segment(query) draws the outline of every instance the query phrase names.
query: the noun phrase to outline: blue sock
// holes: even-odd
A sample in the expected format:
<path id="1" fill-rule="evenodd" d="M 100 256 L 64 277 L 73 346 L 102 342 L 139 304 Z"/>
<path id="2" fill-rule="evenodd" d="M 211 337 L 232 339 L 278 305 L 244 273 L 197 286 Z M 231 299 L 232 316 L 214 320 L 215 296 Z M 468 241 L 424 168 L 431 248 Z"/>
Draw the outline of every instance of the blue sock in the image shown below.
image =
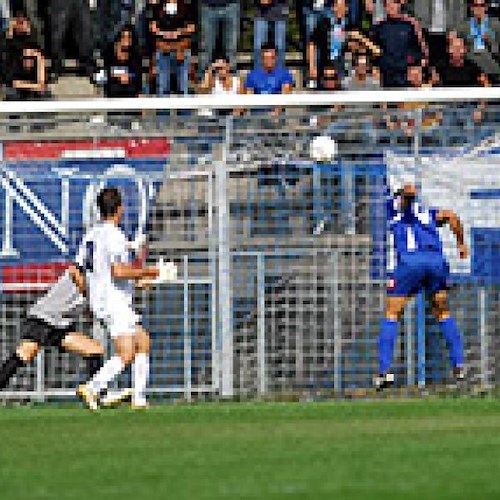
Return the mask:
<path id="1" fill-rule="evenodd" d="M 379 349 L 379 373 L 384 374 L 390 369 L 392 362 L 394 349 L 398 332 L 398 322 L 386 319 L 381 321 L 381 328 L 378 341 Z"/>
<path id="2" fill-rule="evenodd" d="M 464 361 L 463 343 L 461 334 L 455 321 L 452 317 L 450 317 L 440 322 L 441 329 L 448 346 L 450 355 L 450 360 L 453 367 L 455 367 L 463 365 Z"/>

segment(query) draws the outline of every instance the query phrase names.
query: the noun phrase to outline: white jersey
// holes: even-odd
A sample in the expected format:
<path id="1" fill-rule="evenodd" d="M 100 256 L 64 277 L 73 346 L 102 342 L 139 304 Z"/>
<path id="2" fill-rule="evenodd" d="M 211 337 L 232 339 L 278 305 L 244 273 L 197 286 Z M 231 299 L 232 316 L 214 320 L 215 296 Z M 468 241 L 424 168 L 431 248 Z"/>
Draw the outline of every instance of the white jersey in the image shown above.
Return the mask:
<path id="1" fill-rule="evenodd" d="M 106 320 L 112 317 L 116 317 L 120 311 L 132 308 L 133 294 L 133 282 L 129 280 L 115 280 L 112 276 L 112 265 L 116 263 L 129 263 L 129 253 L 127 247 L 127 239 L 122 230 L 110 222 L 103 222 L 96 225 L 85 234 L 77 254 L 77 262 L 85 271 L 87 284 L 89 304 L 94 314 L 97 318 Z"/>

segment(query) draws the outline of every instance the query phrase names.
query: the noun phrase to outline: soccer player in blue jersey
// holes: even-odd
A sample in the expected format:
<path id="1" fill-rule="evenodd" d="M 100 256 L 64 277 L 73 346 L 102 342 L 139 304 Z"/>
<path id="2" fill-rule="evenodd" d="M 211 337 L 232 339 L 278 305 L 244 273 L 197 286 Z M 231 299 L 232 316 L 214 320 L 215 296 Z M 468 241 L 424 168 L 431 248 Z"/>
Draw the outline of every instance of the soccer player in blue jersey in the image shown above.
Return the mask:
<path id="1" fill-rule="evenodd" d="M 431 300 L 433 313 L 440 326 L 450 352 L 450 359 L 456 379 L 461 381 L 464 377 L 464 360 L 462 336 L 450 312 L 447 297 L 447 278 L 449 274 L 449 267 L 444 255 L 438 228 L 447 224 L 455 235 L 460 259 L 467 259 L 469 252 L 464 240 L 463 227 L 458 217 L 452 210 L 425 209 L 417 200 L 417 190 L 414 184 L 407 184 L 388 201 L 387 212 L 389 227 L 392 234 L 396 255 L 397 263 L 388 285 L 385 315 L 382 323 L 378 341 L 379 351 L 379 373 L 374 380 L 375 386 L 379 391 L 394 384 L 394 375 L 391 371 L 391 366 L 394 348 L 398 332 L 398 322 L 406 304 L 413 296 L 421 291 L 425 291 Z"/>

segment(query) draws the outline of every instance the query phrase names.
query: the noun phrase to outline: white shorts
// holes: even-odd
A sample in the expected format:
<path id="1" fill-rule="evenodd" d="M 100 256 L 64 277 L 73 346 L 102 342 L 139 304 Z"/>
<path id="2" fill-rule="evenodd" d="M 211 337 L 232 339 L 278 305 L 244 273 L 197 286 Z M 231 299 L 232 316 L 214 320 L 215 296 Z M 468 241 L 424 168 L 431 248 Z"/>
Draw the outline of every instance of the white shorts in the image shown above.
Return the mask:
<path id="1" fill-rule="evenodd" d="M 131 307 L 123 307 L 112 312 L 112 313 L 105 315 L 102 319 L 108 330 L 111 338 L 116 338 L 122 336 L 136 335 L 137 331 L 137 327 L 141 320 L 141 318 Z"/>

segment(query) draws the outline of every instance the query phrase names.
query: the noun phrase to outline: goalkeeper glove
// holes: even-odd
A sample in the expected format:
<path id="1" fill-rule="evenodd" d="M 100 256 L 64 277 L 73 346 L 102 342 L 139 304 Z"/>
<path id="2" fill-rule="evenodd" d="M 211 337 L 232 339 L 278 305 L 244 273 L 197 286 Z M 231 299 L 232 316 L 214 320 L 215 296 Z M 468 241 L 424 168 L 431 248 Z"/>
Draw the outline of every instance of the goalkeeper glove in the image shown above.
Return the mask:
<path id="1" fill-rule="evenodd" d="M 159 273 L 157 278 L 154 281 L 154 283 L 166 283 L 174 281 L 177 279 L 177 268 L 175 264 L 171 261 L 165 261 L 163 257 L 161 257 L 158 262 L 158 269 Z"/>

